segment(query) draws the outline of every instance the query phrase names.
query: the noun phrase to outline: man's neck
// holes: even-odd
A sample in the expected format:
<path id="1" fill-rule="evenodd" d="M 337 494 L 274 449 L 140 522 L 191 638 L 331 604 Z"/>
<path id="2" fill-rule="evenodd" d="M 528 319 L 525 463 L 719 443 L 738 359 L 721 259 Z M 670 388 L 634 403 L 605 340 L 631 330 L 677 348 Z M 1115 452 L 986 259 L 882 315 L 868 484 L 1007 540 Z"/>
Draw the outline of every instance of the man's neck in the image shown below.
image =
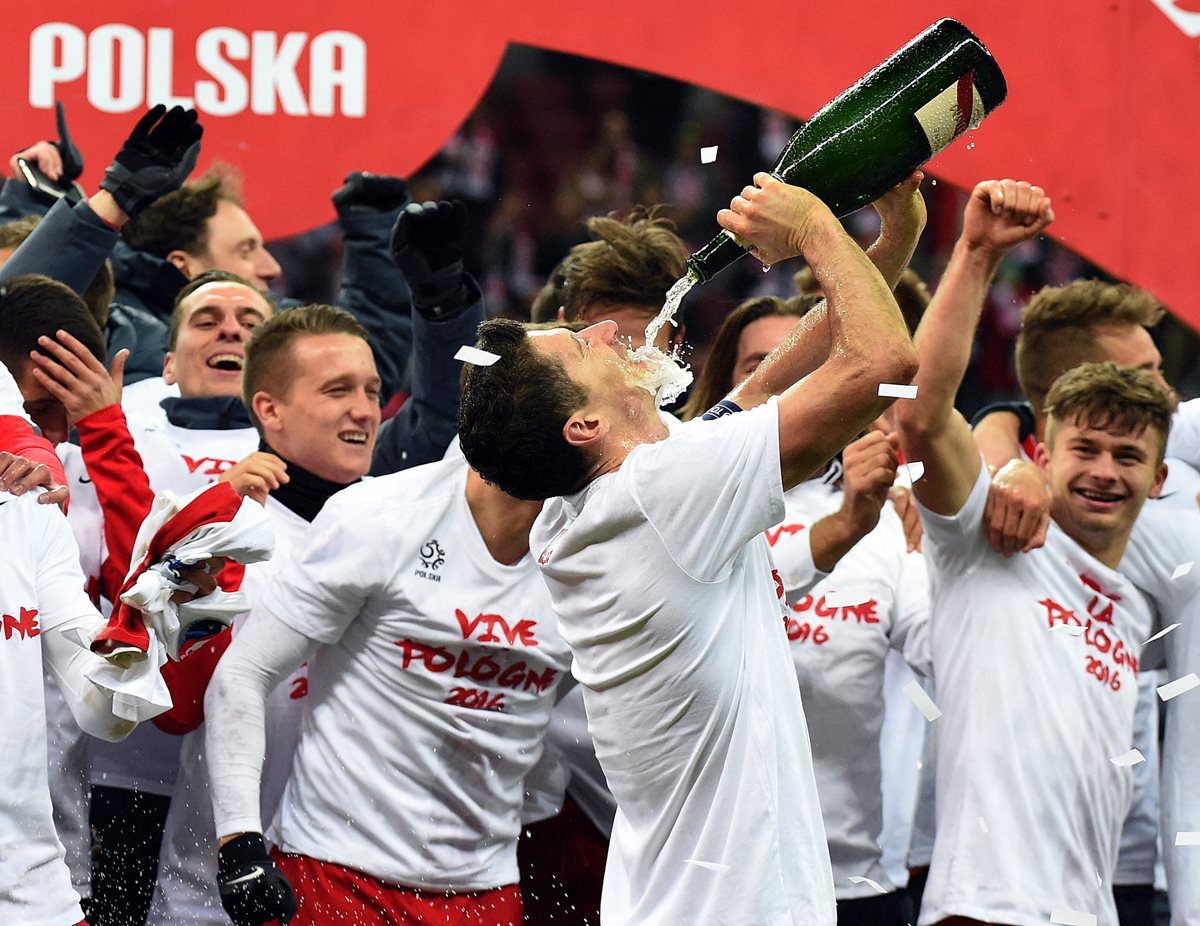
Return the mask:
<path id="1" fill-rule="evenodd" d="M 588 474 L 586 482 L 590 482 L 601 476 L 618 470 L 630 454 L 639 446 L 663 440 L 669 435 L 669 431 L 661 415 L 656 408 L 651 416 L 613 424 L 609 431 L 601 440 L 596 459 Z"/>
<path id="2" fill-rule="evenodd" d="M 469 470 L 466 488 L 468 505 L 477 527 L 493 559 L 504 565 L 515 565 L 529 552 L 529 532 L 542 507 L 542 503 L 514 499 L 486 482 L 473 470 Z"/>

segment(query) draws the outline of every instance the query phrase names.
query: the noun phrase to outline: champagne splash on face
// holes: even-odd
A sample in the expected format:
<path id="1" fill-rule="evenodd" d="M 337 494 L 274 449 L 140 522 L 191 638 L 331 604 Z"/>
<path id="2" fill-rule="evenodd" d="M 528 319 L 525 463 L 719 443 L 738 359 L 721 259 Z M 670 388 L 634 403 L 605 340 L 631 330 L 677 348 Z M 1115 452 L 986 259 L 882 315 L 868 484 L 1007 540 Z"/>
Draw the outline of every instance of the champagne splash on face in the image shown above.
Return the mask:
<path id="1" fill-rule="evenodd" d="M 693 375 L 680 357 L 680 349 L 677 345 L 669 355 L 653 345 L 662 328 L 669 322 L 676 325 L 674 318 L 684 297 L 699 279 L 690 272 L 675 283 L 667 293 L 663 307 L 646 328 L 645 344 L 630 352 L 628 356 L 637 366 L 638 372 L 636 376 L 638 384 L 655 395 L 658 406 L 665 406 L 680 396 L 693 381 Z"/>

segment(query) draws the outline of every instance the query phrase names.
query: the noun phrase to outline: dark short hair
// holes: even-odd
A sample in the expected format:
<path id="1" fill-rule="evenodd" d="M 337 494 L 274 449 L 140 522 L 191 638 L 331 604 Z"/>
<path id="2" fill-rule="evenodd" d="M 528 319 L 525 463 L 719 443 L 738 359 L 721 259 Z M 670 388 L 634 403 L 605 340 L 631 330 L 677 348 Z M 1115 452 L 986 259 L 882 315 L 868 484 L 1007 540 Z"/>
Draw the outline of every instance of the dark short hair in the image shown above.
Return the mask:
<path id="1" fill-rule="evenodd" d="M 249 288 L 261 296 L 268 308 L 268 315 L 274 315 L 278 310 L 278 306 L 271 294 L 255 283 L 237 274 L 221 270 L 210 270 L 199 274 L 191 279 L 177 292 L 169 322 L 168 335 L 168 351 L 175 350 L 180 330 L 184 320 L 184 302 L 198 289 L 208 284 L 221 282 L 242 285 Z"/>
<path id="2" fill-rule="evenodd" d="M 772 296 L 757 297 L 745 301 L 726 317 L 714 339 L 700 375 L 680 413 L 681 419 L 686 420 L 701 416 L 727 395 L 736 384 L 732 380 L 741 333 L 751 324 L 765 317 L 783 316 L 801 318 L 824 298 L 817 295 L 801 295 L 785 299 Z"/>
<path id="3" fill-rule="evenodd" d="M 1068 423 L 1113 433 L 1138 435 L 1150 428 L 1158 438 L 1158 463 L 1162 462 L 1173 413 L 1171 396 L 1143 371 L 1120 366 L 1111 362 L 1079 364 L 1063 373 L 1053 384 L 1046 396 L 1047 432 L 1048 443 L 1052 441 L 1056 423 Z"/>
<path id="4" fill-rule="evenodd" d="M 82 295 L 85 304 L 101 328 L 107 324 L 111 304 L 115 295 L 115 281 L 110 261 L 106 259 Z M 28 238 L 40 223 L 42 217 L 32 215 L 0 224 L 0 249 L 17 248 Z"/>
<path id="5" fill-rule="evenodd" d="M 1114 325 L 1138 325 L 1149 328 L 1157 324 L 1163 316 L 1164 308 L 1151 294 L 1128 284 L 1085 279 L 1058 286 L 1046 286 L 1036 294 L 1023 312 L 1015 352 L 1017 375 L 1023 391 L 1037 412 L 1041 412 L 1051 385 L 1066 371 L 1081 364 L 1101 361 L 1104 355 L 1097 342 L 1097 328 Z"/>
<path id="6" fill-rule="evenodd" d="M 278 312 L 256 327 L 245 348 L 242 388 L 243 401 L 252 423 L 262 433 L 262 426 L 253 409 L 252 402 L 254 395 L 261 391 L 280 397 L 287 397 L 295 371 L 293 356 L 295 342 L 303 336 L 338 334 L 360 338 L 369 344 L 369 334 L 352 314 L 329 305 L 309 304 Z"/>
<path id="7" fill-rule="evenodd" d="M 468 364 L 459 411 L 459 435 L 464 456 L 481 477 L 518 499 L 539 500 L 575 493 L 586 484 L 588 463 L 582 451 L 567 442 L 562 431 L 569 417 L 587 402 L 586 392 L 568 376 L 561 363 L 534 350 L 524 325 L 508 319 L 494 319 L 480 324 L 476 348 L 498 355 L 500 359 L 488 366 Z"/>
<path id="8" fill-rule="evenodd" d="M 72 289 L 57 281 L 41 275 L 22 275 L 0 283 L 0 359 L 17 378 L 26 368 L 31 352 L 36 351 L 52 357 L 39 347 L 38 338 L 43 335 L 53 338 L 58 330 L 64 330 L 82 342 L 89 352 L 102 361 L 106 355 L 105 341 L 99 327 L 82 300 Z"/>
<path id="9" fill-rule="evenodd" d="M 531 308 L 531 319 L 536 322 L 554 321 L 560 306 L 564 308 L 567 321 L 575 321 L 592 305 L 632 305 L 656 310 L 661 307 L 667 291 L 686 271 L 687 248 L 675 232 L 674 223 L 664 215 L 665 207 L 657 205 L 649 208 L 636 206 L 624 219 L 613 216 L 590 218 L 585 225 L 594 240 L 574 246 L 552 272 L 545 287 L 535 298 Z"/>
<path id="10" fill-rule="evenodd" d="M 223 201 L 242 206 L 239 172 L 228 165 L 216 164 L 199 178 L 183 185 L 180 189 L 159 198 L 123 227 L 122 234 L 127 245 L 163 259 L 172 251 L 179 250 L 192 255 L 203 255 L 208 249 L 208 220 L 212 218 Z"/>

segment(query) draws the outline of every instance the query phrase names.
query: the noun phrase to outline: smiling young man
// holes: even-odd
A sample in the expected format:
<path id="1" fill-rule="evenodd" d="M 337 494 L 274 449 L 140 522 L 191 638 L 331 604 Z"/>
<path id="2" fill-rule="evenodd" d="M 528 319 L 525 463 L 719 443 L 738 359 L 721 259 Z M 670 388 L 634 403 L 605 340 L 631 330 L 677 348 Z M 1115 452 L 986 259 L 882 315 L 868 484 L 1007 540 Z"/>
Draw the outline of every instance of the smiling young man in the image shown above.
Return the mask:
<path id="1" fill-rule="evenodd" d="M 617 803 L 601 907 L 603 920 L 631 925 L 746 923 L 768 926 L 831 926 L 836 920 L 833 886 L 796 676 L 786 647 L 781 582 L 772 567 L 763 533 L 783 517 L 783 492 L 824 463 L 891 403 L 878 395 L 880 382 L 907 383 L 916 367 L 904 322 L 883 278 L 821 202 L 808 193 L 761 174 L 717 217 L 723 226 L 757 244 L 752 253 L 769 264 L 803 253 L 833 298 L 816 308 L 756 372 L 730 394 L 718 420 L 688 422 L 668 436 L 654 400 L 654 376 L 615 347 L 616 323 L 602 322 L 577 334 L 561 329 L 535 334 L 515 323 L 497 319 L 482 326 L 477 346 L 498 356 L 490 366 L 469 366 L 459 419 L 463 453 L 484 477 L 518 497 L 549 499 L 529 538 L 573 655 L 599 760 Z"/>
<path id="2" fill-rule="evenodd" d="M 1009 557 L 989 546 L 989 470 L 953 399 L 970 357 L 972 335 L 992 277 L 1006 252 L 1040 233 L 1054 218 L 1050 200 L 1038 186 L 1005 180 L 977 184 L 967 205 L 961 237 L 915 338 L 922 363 L 916 399 L 896 404 L 896 416 L 906 457 L 924 462 L 926 475 L 913 486 L 925 524 L 924 544 L 933 580 L 932 635 L 934 672 L 943 716 L 937 720 L 937 836 L 921 913 L 920 924 L 983 922 L 1035 926 L 1062 909 L 1095 916 L 1105 926 L 1118 922 L 1111 888 L 1134 773 L 1109 761 L 1130 751 L 1138 693 L 1138 645 L 1150 635 L 1151 605 L 1118 569 L 1143 502 L 1159 493 L 1166 474 L 1163 455 L 1172 401 L 1151 375 L 1107 363 L 1082 366 L 1046 383 L 1041 401 L 1046 423 L 1043 441 L 1033 451 L 1041 481 L 1049 484 L 1051 518 L 1044 547 Z"/>

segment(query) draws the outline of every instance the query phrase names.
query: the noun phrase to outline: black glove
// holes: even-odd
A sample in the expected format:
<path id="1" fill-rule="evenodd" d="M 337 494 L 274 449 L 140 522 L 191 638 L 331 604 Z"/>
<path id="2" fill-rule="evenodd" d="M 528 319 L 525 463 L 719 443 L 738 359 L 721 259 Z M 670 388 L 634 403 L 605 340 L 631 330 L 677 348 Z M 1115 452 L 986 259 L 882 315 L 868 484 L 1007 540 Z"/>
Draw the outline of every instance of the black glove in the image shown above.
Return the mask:
<path id="1" fill-rule="evenodd" d="M 336 209 L 340 212 L 356 209 L 384 212 L 391 212 L 403 206 L 408 199 L 407 187 L 403 179 L 392 176 L 362 172 L 352 172 L 346 176 L 343 186 L 333 193 L 332 200 Z"/>
<path id="2" fill-rule="evenodd" d="M 177 106 L 168 111 L 159 103 L 141 118 L 107 170 L 99 186 L 110 193 L 125 212 L 133 218 L 161 196 L 179 189 L 197 163 L 203 129 L 194 111 Z"/>
<path id="3" fill-rule="evenodd" d="M 413 305 L 424 317 L 436 319 L 454 315 L 466 305 L 467 293 L 463 280 L 463 257 L 466 234 L 466 207 L 460 200 L 408 204 L 400 213 L 391 233 L 390 250 L 393 259 L 407 280 L 412 291 Z"/>
<path id="4" fill-rule="evenodd" d="M 59 100 L 56 104 L 56 118 L 59 141 L 53 143 L 58 150 L 62 160 L 62 174 L 59 182 L 69 184 L 75 181 L 82 173 L 84 165 L 82 154 L 72 141 L 67 127 L 63 103 Z"/>
<path id="5" fill-rule="evenodd" d="M 274 921 L 285 926 L 297 912 L 297 903 L 291 886 L 268 853 L 261 833 L 243 833 L 219 848 L 218 856 L 218 886 L 223 907 L 236 926 L 255 926 Z"/>

